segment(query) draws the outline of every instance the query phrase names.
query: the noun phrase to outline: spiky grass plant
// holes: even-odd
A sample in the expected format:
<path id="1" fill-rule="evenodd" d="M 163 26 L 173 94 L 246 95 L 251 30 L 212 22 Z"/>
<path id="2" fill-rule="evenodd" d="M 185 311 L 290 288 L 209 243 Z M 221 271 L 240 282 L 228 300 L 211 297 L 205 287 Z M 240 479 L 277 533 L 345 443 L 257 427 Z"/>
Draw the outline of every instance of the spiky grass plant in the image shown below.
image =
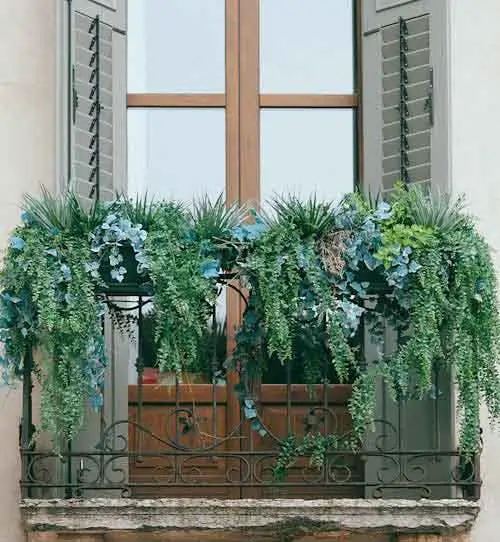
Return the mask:
<path id="1" fill-rule="evenodd" d="M 205 195 L 195 200 L 193 204 L 193 208 L 191 212 L 191 220 L 195 234 L 201 239 L 213 240 L 226 238 L 232 229 L 241 224 L 245 219 L 247 212 L 246 208 L 235 203 L 231 205 L 227 206 L 224 197 L 221 193 L 213 202 L 209 196 Z"/>
<path id="2" fill-rule="evenodd" d="M 471 220 L 465 211 L 465 202 L 463 196 L 454 199 L 451 195 L 438 192 L 434 193 L 424 187 L 417 185 L 412 185 L 405 187 L 397 186 L 393 198 L 398 206 L 404 209 L 407 220 L 412 223 L 423 227 L 430 228 L 445 236 L 457 231 L 471 224 Z"/>
<path id="3" fill-rule="evenodd" d="M 270 208 L 276 214 L 274 219 L 268 212 L 265 216 L 266 220 L 271 223 L 275 220 L 295 227 L 302 237 L 306 238 L 311 237 L 318 239 L 333 227 L 335 220 L 334 211 L 336 207 L 334 203 L 319 200 L 315 194 L 304 201 L 294 195 L 290 194 L 285 196 L 275 196 L 272 200 L 268 202 Z"/>
<path id="4" fill-rule="evenodd" d="M 53 194 L 42 186 L 40 198 L 27 194 L 23 197 L 22 208 L 25 220 L 36 223 L 50 232 L 63 231 L 78 235 L 86 235 L 100 224 L 106 213 L 105 207 L 100 203 L 94 203 L 86 208 L 80 199 L 71 189 L 59 195 Z"/>

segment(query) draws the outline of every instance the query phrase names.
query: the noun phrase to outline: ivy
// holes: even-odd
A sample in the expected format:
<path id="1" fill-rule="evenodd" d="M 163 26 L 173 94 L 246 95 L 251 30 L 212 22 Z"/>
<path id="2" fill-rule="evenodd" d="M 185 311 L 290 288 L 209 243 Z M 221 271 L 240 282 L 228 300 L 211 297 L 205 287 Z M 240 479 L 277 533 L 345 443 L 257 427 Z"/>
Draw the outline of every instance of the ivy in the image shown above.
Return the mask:
<path id="1" fill-rule="evenodd" d="M 16 230 L 14 239 L 23 239 L 23 244 L 16 240 L 9 248 L 2 274 L 2 323 L 1 338 L 4 344 L 5 356 L 3 362 L 9 374 L 19 374 L 28 345 L 38 347 L 42 358 L 38 373 L 42 386 L 40 430 L 50 431 L 56 438 L 72 439 L 80 428 L 87 400 L 96 405 L 100 404 L 102 382 L 106 363 L 100 333 L 102 307 L 95 295 L 93 282 L 86 270 L 85 263 L 90 257 L 89 247 L 80 240 L 62 232 L 48 232 L 36 226 L 30 227 L 24 225 Z"/>
<path id="2" fill-rule="evenodd" d="M 103 279 L 119 282 L 123 281 L 127 272 L 126 263 L 124 259 L 124 247 L 130 247 L 133 251 L 138 273 L 143 274 L 150 269 L 144 250 L 147 233 L 143 228 L 142 224 L 134 224 L 127 218 L 112 212 L 107 215 L 102 223 L 90 234 L 91 248 L 93 259 L 86 266 L 87 271 L 91 273 L 94 278 L 99 278 L 104 263 L 104 269 L 109 268 L 109 276 L 104 276 Z"/>
<path id="3" fill-rule="evenodd" d="M 266 434 L 252 390 L 254 382 L 282 367 L 306 384 L 349 383 L 354 387 L 349 406 L 353 422 L 352 445 L 359 445 L 374 418 L 376 381 L 383 378 L 396 400 L 440 395 L 433 382 L 434 371 L 444 366 L 456 377 L 461 428 L 460 450 L 474 454 L 480 446 L 479 405 L 484 399 L 493 421 L 500 419 L 500 382 L 497 364 L 500 336 L 495 270 L 489 248 L 460 202 L 434 197 L 418 189 L 398 187 L 387 201 L 373 201 L 356 192 L 345 197 L 339 204 L 286 197 L 275 198 L 269 212 L 258 213 L 236 205 L 227 207 L 222 196 L 214 202 L 204 197 L 189 208 L 177 202 L 119 201 L 85 210 L 71 193 L 56 199 L 45 191 L 40 199 L 26 198 L 22 224 L 12 232 L 0 277 L 0 360 L 5 384 L 21 377 L 25 353 L 31 348 L 36 352 L 34 371 L 42 386 L 41 430 L 51 431 L 56 441 L 73 439 L 81 426 L 87 406 L 100 407 L 106 363 L 102 333 L 103 305 L 100 291 L 121 282 L 136 283 L 152 298 L 151 331 L 155 361 L 162 370 L 174 371 L 178 376 L 189 370 L 203 371 L 214 380 L 222 369 L 212 359 L 225 356 L 226 329 L 214 322 L 214 308 L 226 275 L 238 278 L 248 292 L 248 303 L 236 336 L 236 347 L 227 363 L 241 374 L 238 389 L 243 412 L 255 431 Z M 285 439 L 275 472 L 279 476 L 302 455 L 309 455 L 318 469 L 329 452 L 339 447 L 339 436 L 310 433 Z M 368 365 L 358 345 L 367 329 L 377 344 L 378 358 Z M 111 319 L 126 334 L 135 323 L 135 316 L 123 317 L 108 302 Z M 392 327 L 399 338 L 397 348 L 391 354 L 384 343 L 384 329 Z"/>
<path id="4" fill-rule="evenodd" d="M 289 470 L 297 461 L 301 457 L 309 457 L 309 464 L 310 468 L 319 471 L 324 469 L 328 459 L 329 452 L 349 449 L 347 443 L 343 441 L 341 437 L 333 434 L 324 435 L 320 433 L 315 433 L 307 432 L 301 440 L 296 435 L 291 435 L 282 441 L 280 445 L 280 450 L 273 468 L 273 476 L 276 481 L 283 481 L 286 477 Z"/>

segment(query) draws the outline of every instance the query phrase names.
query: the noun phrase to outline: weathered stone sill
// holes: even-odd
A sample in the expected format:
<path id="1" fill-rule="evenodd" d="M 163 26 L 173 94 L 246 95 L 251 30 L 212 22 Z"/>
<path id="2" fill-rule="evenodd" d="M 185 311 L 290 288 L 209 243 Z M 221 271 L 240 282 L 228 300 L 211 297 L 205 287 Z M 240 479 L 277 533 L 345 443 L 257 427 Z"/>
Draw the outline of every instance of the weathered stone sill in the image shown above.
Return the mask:
<path id="1" fill-rule="evenodd" d="M 310 500 L 227 500 L 205 499 L 167 499 L 145 500 L 96 498 L 81 500 L 23 500 L 20 505 L 26 532 L 59 532 L 162 531 L 188 530 L 192 531 L 258 533 L 299 530 L 303 533 L 323 533 L 336 531 L 366 533 L 427 533 L 444 534 L 463 533 L 469 530 L 479 511 L 478 503 L 460 500 L 372 500 L 354 499 Z"/>

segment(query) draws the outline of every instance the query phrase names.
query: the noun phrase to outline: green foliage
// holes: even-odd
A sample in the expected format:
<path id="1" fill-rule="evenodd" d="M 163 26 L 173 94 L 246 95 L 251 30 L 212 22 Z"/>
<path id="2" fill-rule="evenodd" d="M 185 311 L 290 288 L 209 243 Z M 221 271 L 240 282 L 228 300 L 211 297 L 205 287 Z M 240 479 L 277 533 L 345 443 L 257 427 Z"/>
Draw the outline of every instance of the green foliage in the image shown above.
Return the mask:
<path id="1" fill-rule="evenodd" d="M 149 198 L 147 194 L 142 195 L 137 195 L 135 199 L 131 199 L 123 196 L 110 208 L 113 210 L 119 208 L 121 216 L 129 220 L 134 224 L 140 224 L 145 230 L 149 231 L 153 224 L 157 213 L 161 208 L 154 200 Z M 183 209 L 181 203 L 176 205 L 181 209 Z"/>
<path id="2" fill-rule="evenodd" d="M 392 199 L 395 219 L 428 228 L 438 232 L 441 236 L 445 236 L 470 225 L 471 221 L 469 216 L 464 212 L 465 206 L 463 198 L 453 200 L 451 196 L 446 194 L 437 196 L 432 195 L 429 191 L 413 185 L 407 186 L 397 185 Z"/>
<path id="3" fill-rule="evenodd" d="M 416 224 L 408 225 L 397 223 L 384 227 L 382 235 L 382 246 L 374 255 L 375 258 L 381 261 L 385 268 L 389 269 L 393 264 L 394 259 L 401 253 L 401 247 L 409 247 L 413 250 L 419 249 L 435 242 L 433 235 L 433 229 Z"/>
<path id="4" fill-rule="evenodd" d="M 272 225 L 275 221 L 295 227 L 303 238 L 312 237 L 319 238 L 334 226 L 334 212 L 335 208 L 334 203 L 318 201 L 316 195 L 311 196 L 305 202 L 293 195 L 283 196 L 276 195 L 269 203 L 276 216 L 267 216 L 267 221 Z"/>
<path id="5" fill-rule="evenodd" d="M 353 392 L 349 402 L 349 408 L 353 422 L 353 442 L 356 446 L 361 441 L 367 428 L 373 424 L 376 398 L 375 389 L 375 384 L 378 372 L 376 367 L 372 367 L 360 373 L 354 382 L 353 387 Z"/>
<path id="6" fill-rule="evenodd" d="M 315 433 L 307 432 L 301 440 L 296 435 L 291 435 L 282 441 L 280 448 L 280 452 L 276 460 L 273 470 L 273 476 L 276 481 L 283 481 L 286 477 L 289 470 L 297 461 L 301 457 L 309 457 L 309 466 L 313 469 L 318 470 L 323 470 L 328 461 L 327 456 L 329 452 L 349 449 L 347 443 L 339 436 L 332 434 L 324 435 L 320 433 Z"/>
<path id="7" fill-rule="evenodd" d="M 286 228 L 276 225 L 267 232 L 257 244 L 255 250 L 244 266 L 252 273 L 249 277 L 249 282 L 258 293 L 267 340 L 268 353 L 271 357 L 275 353 L 282 362 L 289 361 L 292 357 L 292 328 L 298 306 L 302 279 L 300 272 L 302 262 L 301 255 L 305 262 L 305 255 L 301 251 L 306 248 L 301 245 L 299 236 L 294 227 Z"/>
<path id="8" fill-rule="evenodd" d="M 225 323 L 215 322 L 210 322 L 205 327 L 201 336 L 198 347 L 198 354 L 196 358 L 192 360 L 183 367 L 184 371 L 192 373 L 201 373 L 206 377 L 208 381 L 213 381 L 223 377 L 223 365 L 227 356 L 227 336 Z M 157 311 L 154 309 L 149 311 L 143 316 L 141 337 L 143 362 L 145 367 L 158 367 L 158 358 L 159 342 L 157 338 L 157 329 L 160 322 Z M 124 332 L 131 332 L 130 328 L 126 327 Z M 137 318 L 133 323 L 137 326 Z M 123 324 L 129 324 L 128 320 Z"/>
<path id="9" fill-rule="evenodd" d="M 213 201 L 206 195 L 194 201 L 193 209 L 191 213 L 191 219 L 193 226 L 193 231 L 199 239 L 206 240 L 222 240 L 227 239 L 233 229 L 241 224 L 244 220 L 246 216 L 246 209 L 234 204 L 230 206 L 226 205 L 223 195 L 219 195 L 217 199 Z"/>
<path id="10" fill-rule="evenodd" d="M 180 375 L 184 368 L 198 358 L 199 344 L 217 296 L 215 277 L 207 280 L 202 271 L 203 262 L 208 255 L 201 245 L 208 240 L 196 238 L 192 233 L 188 217 L 178 206 L 165 204 L 158 213 L 147 238 L 145 248 L 146 256 L 150 263 L 150 274 L 155 294 L 155 308 L 157 315 L 158 326 L 156 332 L 159 346 L 158 355 L 159 366 L 163 370 L 174 371 Z"/>
<path id="11" fill-rule="evenodd" d="M 469 227 L 454 232 L 447 240 L 444 246 L 444 255 L 453 262 L 449 278 L 448 302 L 443 317 L 443 324 L 441 329 L 444 359 L 455 369 L 458 386 L 458 399 L 462 425 L 461 445 L 464 450 L 477 450 L 479 443 L 479 403 L 482 398 L 487 405 L 492 420 L 498 421 L 500 414 L 500 390 L 498 384 L 498 369 L 500 325 L 497 304 L 496 272 L 487 244 L 473 228 Z"/>
<path id="12" fill-rule="evenodd" d="M 55 437 L 73 438 L 80 427 L 87 400 L 92 398 L 97 403 L 100 397 L 100 376 L 105 368 L 100 337 L 101 306 L 95 295 L 93 282 L 84 268 L 90 256 L 89 246 L 81 242 L 81 238 L 65 231 L 49 233 L 45 225 L 35 222 L 30 226 L 18 227 L 12 239 L 23 240 L 16 245 L 12 241 L 5 260 L 1 279 L 3 288 L 4 312 L 9 300 L 15 300 L 16 311 L 11 313 L 9 334 L 4 326 L 3 339 L 7 356 L 12 364 L 20 365 L 28 347 L 38 347 L 41 358 L 38 372 L 42 385 L 41 430 L 51 431 Z"/>
<path id="13" fill-rule="evenodd" d="M 102 205 L 96 204 L 87 209 L 82 204 L 78 197 L 72 191 L 68 191 L 59 196 L 53 194 L 44 187 L 42 187 L 39 199 L 26 193 L 22 206 L 25 219 L 31 223 L 37 225 L 42 228 L 53 234 L 64 232 L 68 234 L 86 236 L 96 227 L 101 223 L 106 211 Z"/>
<path id="14" fill-rule="evenodd" d="M 239 277 L 250 295 L 231 360 L 242 376 L 237 392 L 253 429 L 265 435 L 252 394 L 252 382 L 267 374 L 271 380 L 282 370 L 305 383 L 346 382 L 354 384 L 349 406 L 354 426 L 351 444 L 359 444 L 374 415 L 376 380 L 384 377 L 395 399 L 423 398 L 433 391 L 433 372 L 442 365 L 456 375 L 461 423 L 461 450 L 468 454 L 477 451 L 479 444 L 479 403 L 485 400 L 493 420 L 500 418 L 500 381 L 497 364 L 500 336 L 495 269 L 486 243 L 463 210 L 463 202 L 435 196 L 416 188 L 398 188 L 389 201 L 372 200 L 355 191 L 336 206 L 311 198 L 304 202 L 292 196 L 273 199 L 271 218 L 234 205 L 227 208 L 221 196 L 214 202 L 202 197 L 191 210 L 177 202 L 152 202 L 145 197 L 85 209 L 71 192 L 56 198 L 44 190 L 40 199 L 26 197 L 22 225 L 13 232 L 1 275 L 0 336 L 4 351 L 0 358 L 6 379 L 20 377 L 25 351 L 35 347 L 37 354 L 34 370 L 42 384 L 42 429 L 51 431 L 57 438 L 73 439 L 80 426 L 88 401 L 99 407 L 106 361 L 103 353 L 101 291 L 133 275 L 154 299 L 154 323 L 150 328 L 154 359 L 163 371 L 199 371 L 217 379 L 225 353 L 225 329 L 213 323 L 214 308 L 225 274 Z M 339 446 L 339 436 L 309 433 L 302 439 L 291 437 L 284 444 L 275 472 L 279 477 L 300 455 L 310 455 L 315 468 L 325 464 L 325 454 Z M 366 327 L 379 343 L 380 358 L 367 367 L 357 347 Z M 400 337 L 397 349 L 389 354 L 383 344 L 385 326 L 392 326 Z M 127 332 L 135 322 L 110 311 L 117 326 Z"/>

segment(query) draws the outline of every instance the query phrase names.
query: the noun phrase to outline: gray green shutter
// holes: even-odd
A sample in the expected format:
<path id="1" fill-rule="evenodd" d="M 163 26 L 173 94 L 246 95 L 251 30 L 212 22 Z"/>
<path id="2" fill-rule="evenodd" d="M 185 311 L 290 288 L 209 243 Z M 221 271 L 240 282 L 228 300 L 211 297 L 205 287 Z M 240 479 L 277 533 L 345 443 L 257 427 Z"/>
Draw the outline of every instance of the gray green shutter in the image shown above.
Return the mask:
<path id="1" fill-rule="evenodd" d="M 69 116 L 71 125 L 70 134 L 70 184 L 84 202 L 113 199 L 115 193 L 123 191 L 125 176 L 126 146 L 125 132 L 126 116 L 125 16 L 126 0 L 71 0 L 71 43 Z"/>
<path id="2" fill-rule="evenodd" d="M 67 32 L 68 53 L 66 89 L 67 106 L 66 133 L 68 156 L 65 161 L 70 184 L 85 204 L 89 205 L 98 198 L 105 201 L 113 198 L 115 194 L 124 192 L 126 188 L 126 0 L 71 0 L 66 15 L 69 22 Z M 104 388 L 104 405 L 98 412 L 89 407 L 84 428 L 73 443 L 74 450 L 95 450 L 103 436 L 104 429 L 119 419 L 126 420 L 128 416 L 127 390 L 128 378 L 127 369 L 128 343 L 122 339 L 106 318 L 104 331 L 109 367 Z M 109 482 L 119 483 L 127 473 L 128 463 L 125 457 L 105 457 L 104 461 L 107 466 L 104 475 Z M 128 438 L 126 424 L 108 434 L 110 446 L 121 446 Z M 97 462 L 83 458 L 85 474 L 90 479 L 99 477 Z M 81 475 L 80 458 L 74 460 L 72 467 L 74 481 Z M 118 496 L 119 492 L 111 492 L 109 496 Z"/>
<path id="3" fill-rule="evenodd" d="M 396 181 L 448 188 L 447 124 L 446 3 L 441 0 L 363 0 L 362 5 L 362 41 L 363 85 L 362 90 L 364 146 L 364 184 L 371 192 L 390 191 Z"/>
<path id="4" fill-rule="evenodd" d="M 448 84 L 446 46 L 447 27 L 446 2 L 442 0 L 362 0 L 362 65 L 363 171 L 365 188 L 373 194 L 389 192 L 397 181 L 447 190 L 449 186 L 448 171 Z M 439 376 L 437 399 L 411 400 L 397 404 L 392 400 L 383 382 L 378 382 L 376 417 L 381 421 L 376 423 L 374 432 L 367 435 L 366 446 L 378 455 L 367 456 L 365 474 L 367 482 L 366 497 L 394 497 L 419 498 L 427 495 L 426 491 L 429 487 L 434 498 L 455 497 L 454 493 L 445 487 L 429 486 L 427 482 L 452 483 L 453 459 L 420 456 L 416 454 L 404 456 L 390 455 L 398 450 L 409 452 L 415 450 L 452 450 L 454 436 L 450 376 L 444 369 Z M 397 336 L 388 324 L 385 336 L 385 353 L 394 349 Z M 376 349 L 368 336 L 364 344 L 368 364 L 377 358 Z M 391 488 L 391 480 L 395 485 L 408 484 L 405 490 Z"/>

